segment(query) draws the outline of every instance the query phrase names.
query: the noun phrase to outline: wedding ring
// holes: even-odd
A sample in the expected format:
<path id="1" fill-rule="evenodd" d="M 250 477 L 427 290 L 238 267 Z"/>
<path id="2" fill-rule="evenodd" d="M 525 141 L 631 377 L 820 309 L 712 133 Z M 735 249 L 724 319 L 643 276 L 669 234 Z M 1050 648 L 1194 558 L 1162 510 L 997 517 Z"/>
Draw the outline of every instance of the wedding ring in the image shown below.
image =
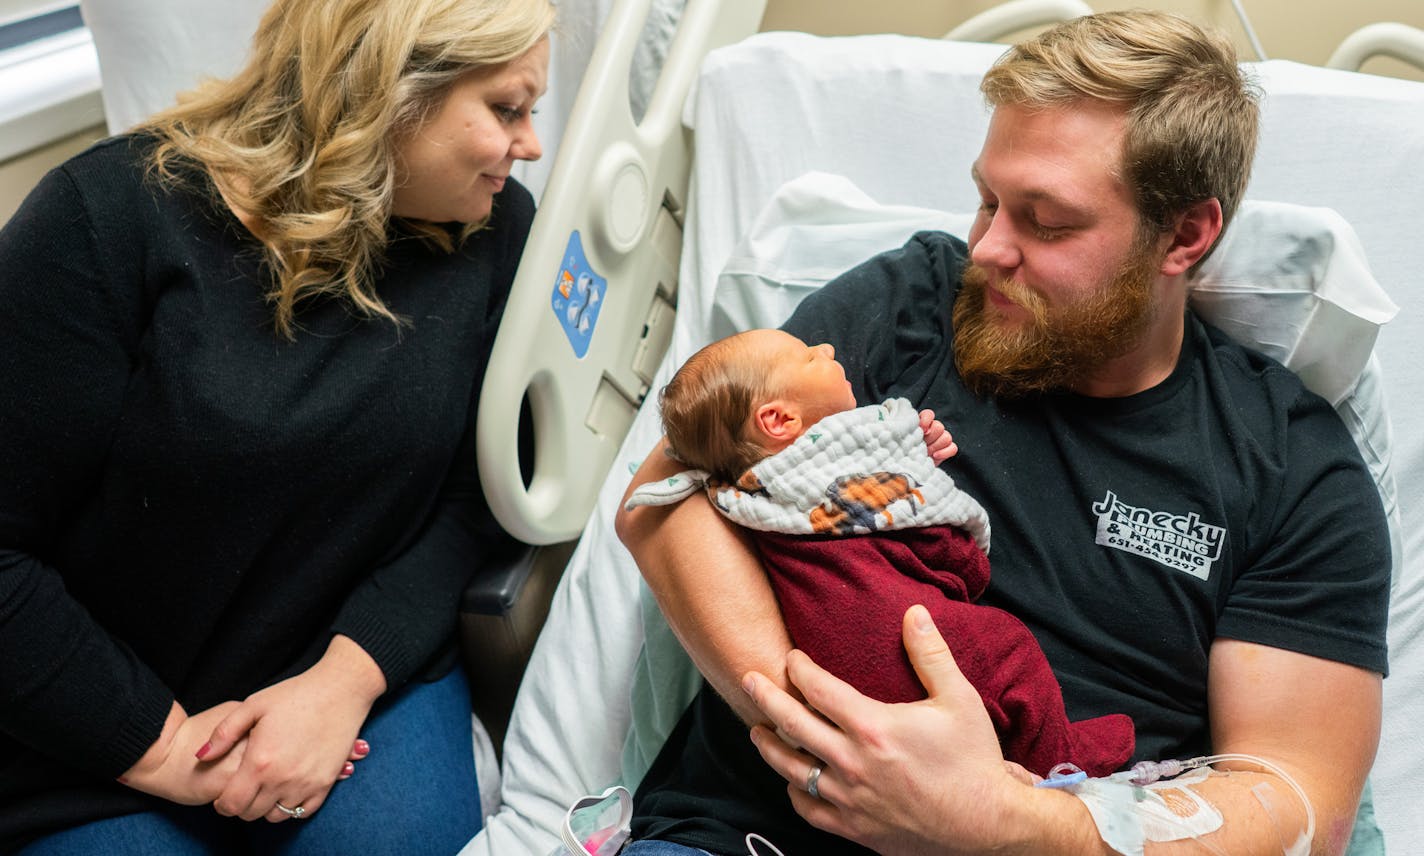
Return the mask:
<path id="1" fill-rule="evenodd" d="M 306 817 L 306 809 L 303 809 L 302 806 L 297 806 L 291 810 L 281 803 L 276 803 L 276 810 L 291 818 L 295 818 L 299 820 Z"/>
<path id="2" fill-rule="evenodd" d="M 806 782 L 806 791 L 814 798 L 820 798 L 818 786 L 818 782 L 823 770 L 822 766 L 818 764 L 812 766 L 809 772 Z"/>

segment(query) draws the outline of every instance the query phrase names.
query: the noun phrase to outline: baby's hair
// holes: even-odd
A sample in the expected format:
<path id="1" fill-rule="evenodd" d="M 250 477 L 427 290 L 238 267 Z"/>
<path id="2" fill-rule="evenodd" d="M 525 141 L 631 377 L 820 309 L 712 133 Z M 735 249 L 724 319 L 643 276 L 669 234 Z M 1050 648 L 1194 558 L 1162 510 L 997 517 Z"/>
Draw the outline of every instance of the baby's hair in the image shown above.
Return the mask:
<path id="1" fill-rule="evenodd" d="M 692 467 L 705 470 L 715 478 L 732 484 L 749 468 L 769 453 L 749 438 L 753 411 L 757 404 L 770 398 L 772 393 L 768 382 L 769 366 L 759 363 L 734 335 L 708 345 L 689 358 L 660 393 L 659 399 L 664 432 L 673 456 Z"/>

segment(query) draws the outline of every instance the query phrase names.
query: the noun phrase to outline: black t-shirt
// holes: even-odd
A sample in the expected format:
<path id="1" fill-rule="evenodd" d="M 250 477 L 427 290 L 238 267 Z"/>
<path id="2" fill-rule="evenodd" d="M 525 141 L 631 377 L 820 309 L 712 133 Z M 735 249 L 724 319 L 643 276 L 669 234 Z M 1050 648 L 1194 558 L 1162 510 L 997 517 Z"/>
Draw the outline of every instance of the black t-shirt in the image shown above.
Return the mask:
<path id="1" fill-rule="evenodd" d="M 152 806 L 153 800 L 112 782 L 154 742 L 175 696 L 190 713 L 247 695 L 314 662 L 336 632 L 356 640 L 382 668 L 390 689 L 451 664 L 459 594 L 498 532 L 480 489 L 474 454 L 474 411 L 488 356 L 534 212 L 529 193 L 513 181 L 497 196 L 491 223 L 449 254 L 396 225 L 374 288 L 407 325 L 359 319 L 343 300 L 311 300 L 297 312 L 298 334 L 291 342 L 274 332 L 261 247 L 195 173 L 195 186 L 164 189 L 145 176 L 148 139 L 122 136 L 99 144 L 47 175 L 0 234 L 0 643 L 0 849 L 25 834 Z"/>
<path id="2" fill-rule="evenodd" d="M 961 487 L 985 505 L 994 529 L 991 584 L 980 602 L 1006 609 L 1031 628 L 1062 685 L 1070 720 L 1117 712 L 1129 714 L 1137 727 L 1136 759 L 1192 756 L 1210 751 L 1206 690 L 1208 653 L 1214 638 L 1239 639 L 1386 672 L 1385 632 L 1390 566 L 1387 527 L 1376 487 L 1335 411 L 1279 363 L 1239 346 L 1189 313 L 1183 350 L 1174 373 L 1153 388 L 1129 397 L 1104 399 L 1061 393 L 1012 402 L 976 398 L 963 386 L 953 361 L 951 311 L 965 257 L 964 243 L 941 233 L 920 233 L 902 248 L 871 259 L 807 298 L 784 327 L 808 343 L 831 342 L 862 404 L 900 395 L 933 410 L 955 437 L 961 452 L 943 465 Z M 760 832 L 789 855 L 860 850 L 814 833 L 791 812 L 784 781 L 767 769 L 730 710 L 705 685 L 639 791 L 635 835 L 668 838 L 717 853 L 742 854 L 744 833 Z"/>

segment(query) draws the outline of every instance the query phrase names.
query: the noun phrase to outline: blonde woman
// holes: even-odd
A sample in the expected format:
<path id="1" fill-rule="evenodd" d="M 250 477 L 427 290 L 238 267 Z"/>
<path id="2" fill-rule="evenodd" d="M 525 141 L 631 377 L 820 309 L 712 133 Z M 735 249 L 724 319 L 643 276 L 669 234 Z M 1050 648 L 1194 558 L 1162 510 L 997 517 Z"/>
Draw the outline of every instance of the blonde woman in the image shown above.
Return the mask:
<path id="1" fill-rule="evenodd" d="M 451 653 L 457 596 L 499 533 L 483 501 L 472 450 L 475 403 L 493 338 L 533 214 L 530 194 L 507 177 L 513 163 L 541 155 L 528 117 L 545 86 L 552 6 L 545 0 L 278 0 L 259 25 L 249 66 L 231 81 L 209 83 L 132 133 L 104 141 L 49 174 L 0 235 L 0 438 L 0 851 L 35 854 L 455 852 L 481 823 L 470 748 L 468 689 Z"/>

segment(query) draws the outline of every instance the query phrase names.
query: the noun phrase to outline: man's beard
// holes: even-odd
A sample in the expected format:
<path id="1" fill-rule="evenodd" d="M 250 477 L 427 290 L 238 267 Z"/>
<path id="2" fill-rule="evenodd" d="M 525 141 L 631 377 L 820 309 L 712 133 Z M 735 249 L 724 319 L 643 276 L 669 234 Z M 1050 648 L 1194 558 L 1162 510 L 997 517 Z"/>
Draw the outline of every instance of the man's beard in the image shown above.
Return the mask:
<path id="1" fill-rule="evenodd" d="M 1138 243 L 1112 281 L 1087 296 L 1063 307 L 1049 307 L 1040 295 L 1016 281 L 1008 280 L 994 287 L 1032 316 L 1023 326 L 1006 326 L 992 318 L 995 310 L 986 307 L 987 274 L 973 263 L 964 270 L 963 284 L 953 310 L 955 360 L 962 380 L 975 395 L 1013 398 L 1057 390 L 1072 389 L 1111 359 L 1125 354 L 1140 342 L 1156 311 L 1153 288 L 1156 259 L 1151 246 Z"/>

